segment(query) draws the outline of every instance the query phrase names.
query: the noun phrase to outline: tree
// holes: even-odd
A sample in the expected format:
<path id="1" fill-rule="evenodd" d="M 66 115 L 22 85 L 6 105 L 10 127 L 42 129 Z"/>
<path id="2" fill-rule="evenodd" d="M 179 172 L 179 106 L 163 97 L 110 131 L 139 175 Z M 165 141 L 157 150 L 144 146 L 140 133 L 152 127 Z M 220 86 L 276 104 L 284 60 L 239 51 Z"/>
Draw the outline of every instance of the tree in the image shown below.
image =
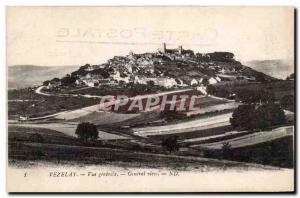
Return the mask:
<path id="1" fill-rule="evenodd" d="M 68 86 L 76 82 L 76 77 L 72 76 L 68 74 L 66 76 L 61 79 L 61 84 L 65 86 Z"/>
<path id="2" fill-rule="evenodd" d="M 120 80 L 119 83 L 120 88 L 121 87 L 125 87 L 126 83 L 124 80 Z"/>
<path id="3" fill-rule="evenodd" d="M 231 156 L 231 149 L 232 147 L 230 143 L 228 142 L 224 142 L 221 149 L 222 151 L 222 155 L 223 159 L 229 159 Z"/>
<path id="4" fill-rule="evenodd" d="M 153 87 L 155 84 L 156 83 L 152 80 L 148 81 L 147 80 L 147 85 L 151 87 Z"/>
<path id="5" fill-rule="evenodd" d="M 255 89 L 249 89 L 241 88 L 236 91 L 237 98 L 244 103 L 249 104 L 268 103 L 274 102 L 275 99 L 274 94 L 273 92 L 266 90 L 262 89 L 258 89 L 254 90 Z"/>
<path id="6" fill-rule="evenodd" d="M 294 96 L 292 95 L 285 95 L 285 96 L 281 98 L 280 103 L 281 107 L 284 109 L 290 110 L 290 111 L 294 112 Z"/>
<path id="7" fill-rule="evenodd" d="M 185 115 L 180 113 L 181 112 L 178 112 L 174 110 L 172 110 L 166 109 L 165 111 L 161 111 L 160 114 L 160 118 L 165 119 L 167 121 L 181 120 L 185 118 Z"/>
<path id="8" fill-rule="evenodd" d="M 78 124 L 75 134 L 82 140 L 86 142 L 88 140 L 96 140 L 98 137 L 99 132 L 98 131 L 96 125 L 95 125 L 92 123 L 87 122 L 83 122 L 83 123 Z"/>
<path id="9" fill-rule="evenodd" d="M 216 87 L 212 85 L 208 85 L 206 90 L 208 94 L 215 95 L 216 95 L 217 91 Z"/>
<path id="10" fill-rule="evenodd" d="M 126 87 L 129 88 L 133 88 L 134 87 L 134 83 L 132 82 L 130 82 L 126 84 Z"/>
<path id="11" fill-rule="evenodd" d="M 232 118 L 230 118 L 230 122 L 231 124 L 234 128 L 243 129 L 253 129 L 255 128 L 253 118 L 255 114 L 255 106 L 253 105 L 241 105 L 236 109 L 235 109 L 232 115 Z"/>
<path id="12" fill-rule="evenodd" d="M 257 129 L 264 130 L 272 126 L 283 124 L 285 123 L 285 116 L 284 112 L 280 107 L 279 105 L 272 103 L 267 103 L 269 104 L 264 104 L 257 107 L 256 109 L 254 105 L 241 105 L 236 109 L 234 111 L 232 115 L 232 118 L 230 118 L 230 122 L 233 127 L 236 128 L 244 130 L 252 130 Z"/>
<path id="13" fill-rule="evenodd" d="M 255 127 L 262 130 L 264 130 L 271 126 L 278 125 L 285 123 L 285 116 L 284 112 L 280 107 L 279 105 L 275 104 L 267 104 L 259 106 L 257 109 L 256 109 L 254 118 L 257 126 Z"/>
<path id="14" fill-rule="evenodd" d="M 258 99 L 260 103 L 273 103 L 275 100 L 275 96 L 273 92 L 268 90 L 260 89 L 262 90 L 257 90 L 256 94 L 257 92 L 258 94 Z"/>
<path id="15" fill-rule="evenodd" d="M 162 141 L 162 147 L 166 148 L 166 150 L 168 150 L 170 152 L 174 151 L 178 151 L 179 147 L 178 141 L 178 137 L 176 136 L 171 136 L 167 138 Z"/>
<path id="16" fill-rule="evenodd" d="M 55 82 L 59 82 L 60 80 L 60 79 L 56 77 L 51 80 L 51 81 Z"/>
<path id="17" fill-rule="evenodd" d="M 205 86 L 209 85 L 209 82 L 207 78 L 204 78 L 202 81 L 203 86 Z"/>
<path id="18" fill-rule="evenodd" d="M 226 86 L 217 86 L 212 84 L 208 84 L 207 87 L 207 93 L 213 95 L 215 95 L 219 97 L 229 97 L 230 93 L 227 89 L 228 87 L 229 86 L 224 87 Z"/>
<path id="19" fill-rule="evenodd" d="M 51 81 L 47 80 L 43 82 L 43 86 L 48 86 L 48 85 L 50 82 Z"/>
<path id="20" fill-rule="evenodd" d="M 286 79 L 287 80 L 294 80 L 295 78 L 295 74 L 293 73 L 289 75 Z"/>
<path id="21" fill-rule="evenodd" d="M 137 83 L 131 88 L 133 88 L 135 93 L 138 95 L 142 95 L 150 91 L 153 87 L 148 86 L 144 84 L 141 84 Z"/>

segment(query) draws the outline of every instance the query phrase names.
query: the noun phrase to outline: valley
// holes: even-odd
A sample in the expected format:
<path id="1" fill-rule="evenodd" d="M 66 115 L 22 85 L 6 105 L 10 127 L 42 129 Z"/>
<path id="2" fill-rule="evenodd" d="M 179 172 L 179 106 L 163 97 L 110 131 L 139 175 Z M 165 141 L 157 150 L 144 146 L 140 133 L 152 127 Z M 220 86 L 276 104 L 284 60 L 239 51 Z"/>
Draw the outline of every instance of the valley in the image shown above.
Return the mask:
<path id="1" fill-rule="evenodd" d="M 266 167 L 270 165 L 286 168 L 293 168 L 292 152 L 288 148 L 293 147 L 294 127 L 294 120 L 293 103 L 283 103 L 285 97 L 289 97 L 289 102 L 294 95 L 294 80 L 279 80 L 243 65 L 234 59 L 234 55 L 229 52 L 219 52 L 203 54 L 184 49 L 180 46 L 175 49 L 167 49 L 165 43 L 162 49 L 153 53 L 136 54 L 132 53 L 123 57 L 117 56 L 102 64 L 96 65 L 84 65 L 62 77 L 54 77 L 34 86 L 18 89 L 12 89 L 8 91 L 8 123 L 9 157 L 11 163 L 46 161 L 61 163 L 83 159 L 80 163 L 89 164 L 119 164 L 131 162 L 140 166 L 145 166 L 146 162 L 154 167 L 175 167 L 200 166 L 204 164 L 214 167 L 224 166 L 228 167 L 237 166 L 255 167 L 259 164 Z M 254 129 L 246 129 L 234 127 L 232 120 L 237 110 L 244 105 L 252 105 L 257 109 L 270 105 L 279 106 L 280 113 L 283 112 L 284 122 L 270 124 L 262 129 L 260 125 L 256 125 Z M 98 138 L 87 141 L 78 138 L 77 129 L 81 123 L 91 123 L 97 128 Z M 264 145 L 275 147 L 279 145 L 288 153 L 273 153 L 274 160 L 267 158 L 264 154 L 255 159 L 255 152 L 267 152 L 268 147 Z M 119 95 L 128 97 L 129 103 L 123 106 L 117 111 L 101 109 L 101 105 L 114 107 L 120 103 Z M 186 108 L 190 103 L 190 98 L 186 100 L 176 98 L 173 102 L 171 99 L 179 95 L 195 96 L 194 106 L 198 109 L 187 108 L 183 111 L 178 110 L 181 104 Z M 135 98 L 141 99 L 142 110 L 136 108 L 129 111 L 128 106 L 132 105 Z M 159 100 L 148 109 L 144 108 L 147 100 L 155 97 Z M 244 149 L 253 153 L 246 158 L 236 155 L 237 148 L 241 153 Z M 257 94 L 257 98 L 250 97 L 246 94 L 249 90 Z M 100 102 L 102 98 L 107 96 L 111 98 L 104 103 Z M 167 101 L 162 102 L 164 97 Z M 155 160 L 160 161 L 157 165 Z"/>

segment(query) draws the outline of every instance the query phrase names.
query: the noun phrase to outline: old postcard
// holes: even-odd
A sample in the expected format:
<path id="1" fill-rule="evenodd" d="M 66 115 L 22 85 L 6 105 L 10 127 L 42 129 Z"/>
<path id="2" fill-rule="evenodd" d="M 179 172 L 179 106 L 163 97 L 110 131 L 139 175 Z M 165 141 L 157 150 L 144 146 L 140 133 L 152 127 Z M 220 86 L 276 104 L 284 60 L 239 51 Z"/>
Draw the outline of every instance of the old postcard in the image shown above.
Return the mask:
<path id="1" fill-rule="evenodd" d="M 294 23 L 294 7 L 167 7 L 58 7 L 6 7 L 7 43 L 7 192 L 294 192 L 294 128 L 295 124 Z"/>

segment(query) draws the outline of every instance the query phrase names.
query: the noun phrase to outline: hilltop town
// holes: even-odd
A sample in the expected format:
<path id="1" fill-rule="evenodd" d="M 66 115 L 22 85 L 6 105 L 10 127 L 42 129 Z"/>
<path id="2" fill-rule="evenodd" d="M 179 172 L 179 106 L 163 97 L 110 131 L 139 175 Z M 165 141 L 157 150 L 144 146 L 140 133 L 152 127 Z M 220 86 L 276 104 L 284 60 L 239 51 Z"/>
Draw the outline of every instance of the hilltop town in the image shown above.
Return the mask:
<path id="1" fill-rule="evenodd" d="M 132 84 L 145 84 L 154 85 L 168 89 L 178 87 L 200 86 L 204 87 L 210 84 L 214 84 L 223 81 L 243 80 L 248 82 L 261 81 L 270 81 L 275 79 L 243 65 L 234 59 L 234 54 L 229 52 L 195 53 L 191 50 L 185 49 L 181 46 L 174 49 L 168 49 L 166 43 L 163 43 L 162 48 L 153 53 L 136 54 L 131 52 L 126 56 L 116 56 L 109 60 L 105 63 L 97 65 L 86 64 L 70 74 L 61 79 L 56 78 L 43 82 L 48 89 L 55 88 L 64 85 L 98 87 L 102 85 L 113 86 Z"/>

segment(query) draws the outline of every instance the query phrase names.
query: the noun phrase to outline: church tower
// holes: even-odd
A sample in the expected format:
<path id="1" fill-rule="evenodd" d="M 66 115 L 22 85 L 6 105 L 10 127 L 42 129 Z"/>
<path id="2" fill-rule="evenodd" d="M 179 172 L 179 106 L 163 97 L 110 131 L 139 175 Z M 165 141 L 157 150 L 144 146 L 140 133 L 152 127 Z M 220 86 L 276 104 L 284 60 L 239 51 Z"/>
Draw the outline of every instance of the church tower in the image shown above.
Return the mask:
<path id="1" fill-rule="evenodd" d="M 182 45 L 180 45 L 178 49 L 179 54 L 182 54 L 183 50 Z"/>
<path id="2" fill-rule="evenodd" d="M 162 52 L 165 53 L 166 53 L 166 43 L 163 43 L 163 45 Z"/>

